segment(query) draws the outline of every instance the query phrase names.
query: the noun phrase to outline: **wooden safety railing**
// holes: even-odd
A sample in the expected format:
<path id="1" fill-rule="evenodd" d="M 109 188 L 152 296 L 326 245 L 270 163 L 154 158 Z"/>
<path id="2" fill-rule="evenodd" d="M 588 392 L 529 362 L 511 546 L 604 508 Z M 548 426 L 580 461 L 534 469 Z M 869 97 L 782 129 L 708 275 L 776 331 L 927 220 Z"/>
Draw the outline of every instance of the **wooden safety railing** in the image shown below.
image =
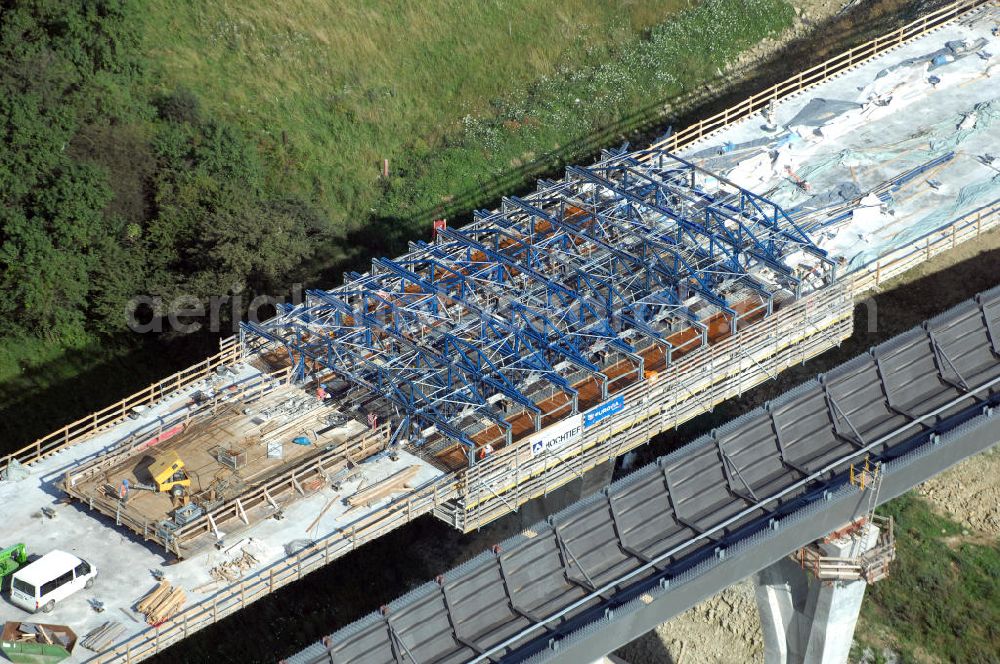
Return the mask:
<path id="1" fill-rule="evenodd" d="M 139 512 L 111 496 L 105 496 L 99 483 L 81 491 L 79 485 L 103 476 L 111 469 L 148 449 L 151 441 L 159 438 L 165 432 L 178 427 L 187 428 L 191 421 L 217 412 L 220 397 L 217 392 L 216 397 L 193 408 L 187 404 L 180 406 L 171 412 L 162 415 L 155 429 L 144 429 L 134 432 L 118 443 L 114 452 L 103 454 L 66 472 L 61 485 L 66 493 L 74 498 L 114 519 L 117 525 L 124 525 L 143 536 L 144 540 L 153 540 L 183 558 L 180 548 L 185 543 L 180 534 L 207 520 L 205 516 L 187 525 L 172 538 L 166 540 L 157 532 L 156 520 L 150 521 Z M 239 388 L 225 395 L 228 403 L 250 403 L 279 388 L 287 382 L 292 369 L 286 368 L 270 374 L 265 374 L 239 384 Z M 220 523 L 229 517 L 229 510 L 221 509 L 212 515 Z"/>
<path id="2" fill-rule="evenodd" d="M 284 368 L 269 374 L 260 374 L 234 385 L 224 393 L 216 392 L 213 397 L 196 405 L 190 402 L 182 404 L 170 412 L 163 413 L 158 417 L 155 428 L 146 428 L 140 429 L 123 438 L 116 446 L 114 453 L 104 455 L 76 466 L 65 473 L 64 480 L 70 487 L 103 473 L 108 468 L 116 465 L 123 460 L 140 452 L 148 447 L 150 439 L 157 437 L 179 424 L 186 426 L 194 419 L 214 415 L 221 404 L 242 403 L 246 404 L 259 399 L 286 384 L 291 373 L 290 368 Z"/>
<path id="3" fill-rule="evenodd" d="M 819 84 L 839 73 L 867 61 L 901 45 L 906 42 L 923 35 L 980 6 L 991 4 L 996 5 L 998 0 L 958 0 L 886 34 L 846 51 L 761 91 L 738 103 L 679 131 L 660 142 L 654 143 L 651 147 L 676 151 L 761 110 L 771 103 Z"/>
<path id="4" fill-rule="evenodd" d="M 563 459 L 535 459 L 528 448 L 526 440 L 504 449 L 466 472 L 462 495 L 467 513 L 460 509 L 450 511 L 452 523 L 464 530 L 477 528 L 538 494 L 535 478 L 544 474 L 556 483 L 556 467 L 600 442 L 600 439 L 581 439 L 579 450 L 564 450 Z M 780 316 L 773 320 L 761 322 L 721 345 L 690 354 L 687 359 L 669 367 L 658 377 L 658 382 L 667 385 L 680 385 L 689 398 L 673 397 L 679 407 L 666 408 L 661 414 L 658 398 L 654 404 L 646 383 L 633 386 L 619 393 L 629 405 L 630 419 L 635 420 L 636 400 L 649 396 L 649 417 L 661 417 L 674 427 L 703 411 L 702 403 L 716 404 L 728 396 L 729 391 L 712 392 L 713 385 L 699 385 L 700 375 L 717 381 L 726 376 L 725 363 L 737 359 L 727 349 L 731 347 L 746 349 L 761 343 L 768 334 L 791 334 L 787 325 L 780 329 L 768 329 L 782 320 Z M 841 277 L 849 294 L 855 298 L 869 291 L 944 252 L 952 249 L 1000 226 L 1000 200 L 961 217 L 948 226 L 934 230 L 862 268 Z M 760 366 L 739 372 L 749 389 L 753 376 L 764 370 Z M 659 432 L 665 423 L 635 434 L 636 440 Z M 491 514 L 483 517 L 478 509 L 479 503 L 491 503 Z M 588 468 L 577 467 L 570 473 L 562 473 L 563 479 L 570 479 Z M 615 446 L 623 453 L 639 444 L 634 442 Z M 616 427 L 615 418 L 609 418 L 601 427 Z M 541 492 L 551 491 L 558 484 L 547 482 Z M 595 456 L 591 466 L 604 458 Z M 440 511 L 444 519 L 446 508 Z"/>
<path id="5" fill-rule="evenodd" d="M 928 233 L 909 244 L 885 255 L 847 276 L 852 282 L 852 290 L 855 296 L 874 290 L 878 290 L 882 284 L 910 270 L 944 252 L 952 249 L 1000 226 L 1000 199 L 961 217 L 946 227 L 937 229 Z"/>
<path id="6" fill-rule="evenodd" d="M 279 561 L 221 590 L 205 600 L 191 606 L 159 626 L 150 628 L 96 656 L 92 661 L 102 663 L 137 662 L 153 655 L 190 634 L 242 609 L 249 604 L 296 580 L 367 542 L 377 538 L 430 511 L 437 505 L 452 499 L 455 494 L 455 480 L 453 476 L 445 476 L 426 483 L 411 493 L 391 502 L 386 506 L 349 524 L 285 559 Z"/>
<path id="7" fill-rule="evenodd" d="M 761 110 L 769 103 L 821 83 L 836 74 L 870 59 L 939 27 L 979 6 L 990 4 L 996 5 L 998 0 L 958 0 L 924 16 L 892 32 L 841 53 L 809 69 L 799 73 L 672 135 L 653 146 L 678 150 L 708 135 Z M 116 403 L 67 425 L 12 453 L 0 457 L 0 470 L 5 469 L 12 459 L 24 464 L 30 464 L 119 422 L 135 407 L 156 402 L 166 395 L 201 379 L 216 367 L 234 363 L 240 357 L 237 339 L 234 335 L 220 342 L 221 352 Z"/>
<path id="8" fill-rule="evenodd" d="M 201 380 L 220 367 L 233 365 L 240 360 L 239 345 L 229 344 L 218 353 L 153 384 L 113 404 L 64 426 L 57 430 L 12 453 L 0 457 L 0 471 L 5 470 L 13 459 L 24 465 L 29 465 L 47 457 L 67 447 L 83 441 L 95 434 L 121 422 L 138 406 L 149 406 L 176 392 Z"/>
<path id="9" fill-rule="evenodd" d="M 501 450 L 465 471 L 460 489 L 460 511 L 441 509 L 439 515 L 467 532 L 512 511 L 535 496 L 545 494 L 597 465 L 639 446 L 659 432 L 673 428 L 773 376 L 788 365 L 803 361 L 850 335 L 853 306 L 844 286 L 834 286 L 796 303 L 718 343 L 699 349 L 661 372 L 656 379 L 631 386 L 612 396 L 621 396 L 625 405 L 622 411 L 590 429 L 571 446 L 560 449 L 557 454 L 532 455 L 529 437 Z"/>

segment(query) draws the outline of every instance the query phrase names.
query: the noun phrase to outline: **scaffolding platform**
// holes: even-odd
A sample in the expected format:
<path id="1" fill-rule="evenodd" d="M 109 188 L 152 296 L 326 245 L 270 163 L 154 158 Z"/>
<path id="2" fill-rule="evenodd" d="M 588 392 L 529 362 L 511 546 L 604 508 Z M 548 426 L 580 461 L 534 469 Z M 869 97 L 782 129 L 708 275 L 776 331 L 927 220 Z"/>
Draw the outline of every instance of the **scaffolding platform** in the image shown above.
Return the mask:
<path id="1" fill-rule="evenodd" d="M 280 374 L 262 376 L 258 381 L 233 393 L 193 399 L 162 426 L 162 432 L 149 438 L 127 441 L 116 449 L 65 472 L 62 485 L 68 495 L 182 559 L 221 539 L 223 533 L 234 534 L 278 513 L 292 501 L 325 486 L 330 477 L 386 448 L 386 429 L 370 430 L 358 421 L 345 418 L 313 394 L 291 384 Z M 190 480 L 182 505 L 169 491 L 156 491 L 149 473 L 150 464 L 165 454 L 178 455 Z"/>

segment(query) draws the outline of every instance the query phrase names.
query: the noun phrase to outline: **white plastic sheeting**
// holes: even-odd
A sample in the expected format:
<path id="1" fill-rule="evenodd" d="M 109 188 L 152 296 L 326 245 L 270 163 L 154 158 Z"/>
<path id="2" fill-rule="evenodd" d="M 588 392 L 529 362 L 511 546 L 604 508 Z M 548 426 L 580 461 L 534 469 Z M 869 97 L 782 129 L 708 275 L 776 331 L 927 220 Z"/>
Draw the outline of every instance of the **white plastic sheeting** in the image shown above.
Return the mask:
<path id="1" fill-rule="evenodd" d="M 857 268 L 881 254 L 912 241 L 1000 197 L 1000 40 L 992 33 L 1000 23 L 1000 8 L 987 8 L 811 89 L 775 105 L 773 116 L 777 129 L 769 132 L 758 114 L 682 151 L 682 155 L 723 174 L 741 186 L 765 194 L 801 219 L 818 245 Z M 946 160 L 898 186 L 890 186 L 898 177 L 938 158 Z M 843 206 L 849 200 L 859 207 L 844 215 Z M 882 192 L 881 200 L 870 193 Z"/>

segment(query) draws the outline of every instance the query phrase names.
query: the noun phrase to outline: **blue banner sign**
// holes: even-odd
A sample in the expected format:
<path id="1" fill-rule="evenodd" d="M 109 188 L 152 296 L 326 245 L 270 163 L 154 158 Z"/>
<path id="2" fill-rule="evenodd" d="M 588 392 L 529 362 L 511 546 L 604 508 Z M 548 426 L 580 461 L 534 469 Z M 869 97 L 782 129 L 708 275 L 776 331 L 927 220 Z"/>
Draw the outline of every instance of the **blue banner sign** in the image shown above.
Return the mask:
<path id="1" fill-rule="evenodd" d="M 620 412 L 624 409 L 624 397 L 620 395 L 595 407 L 584 413 L 583 418 L 583 423 L 584 427 L 589 427 L 598 423 L 608 417 L 616 414 Z"/>

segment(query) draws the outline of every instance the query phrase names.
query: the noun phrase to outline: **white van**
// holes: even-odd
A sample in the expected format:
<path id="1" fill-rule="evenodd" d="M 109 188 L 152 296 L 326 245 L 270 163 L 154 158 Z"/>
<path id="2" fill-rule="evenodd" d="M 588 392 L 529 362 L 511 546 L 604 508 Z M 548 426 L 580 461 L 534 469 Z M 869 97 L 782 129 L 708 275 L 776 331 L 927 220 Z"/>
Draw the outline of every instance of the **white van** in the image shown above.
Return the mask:
<path id="1" fill-rule="evenodd" d="M 58 550 L 54 550 L 22 568 L 12 576 L 11 589 L 11 599 L 13 603 L 31 612 L 43 611 L 50 612 L 55 604 L 81 589 L 92 587 L 98 571 L 95 567 L 74 555 Z"/>

